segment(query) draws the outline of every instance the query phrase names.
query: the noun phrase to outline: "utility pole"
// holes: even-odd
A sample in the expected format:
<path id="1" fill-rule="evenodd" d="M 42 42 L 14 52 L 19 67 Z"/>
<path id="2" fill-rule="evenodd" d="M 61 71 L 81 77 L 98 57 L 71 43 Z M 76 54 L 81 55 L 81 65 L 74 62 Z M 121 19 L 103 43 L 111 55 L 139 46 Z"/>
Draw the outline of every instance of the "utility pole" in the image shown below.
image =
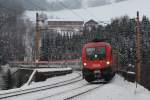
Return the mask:
<path id="1" fill-rule="evenodd" d="M 40 51 L 39 43 L 40 41 L 39 42 L 40 38 L 40 31 L 39 20 L 40 22 L 39 17 L 39 15 L 40 14 L 36 13 L 36 28 L 35 41 L 35 62 L 38 62 L 39 61 Z"/>
<path id="2" fill-rule="evenodd" d="M 141 77 L 141 58 L 140 53 L 141 45 L 141 41 L 140 38 L 141 40 L 140 29 L 140 25 L 139 16 L 139 12 L 137 12 L 136 25 L 136 82 L 140 83 Z M 137 83 L 136 86 L 137 88 Z"/>

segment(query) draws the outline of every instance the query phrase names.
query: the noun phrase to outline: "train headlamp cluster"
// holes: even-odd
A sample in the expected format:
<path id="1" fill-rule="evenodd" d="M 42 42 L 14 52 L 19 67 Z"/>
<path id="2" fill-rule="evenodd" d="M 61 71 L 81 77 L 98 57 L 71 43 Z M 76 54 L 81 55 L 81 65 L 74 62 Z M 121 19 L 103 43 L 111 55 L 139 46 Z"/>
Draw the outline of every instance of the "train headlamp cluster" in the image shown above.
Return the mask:
<path id="1" fill-rule="evenodd" d="M 108 65 L 111 63 L 108 61 L 105 63 Z"/>
<path id="2" fill-rule="evenodd" d="M 84 66 L 88 65 L 86 64 L 88 63 L 84 63 Z"/>

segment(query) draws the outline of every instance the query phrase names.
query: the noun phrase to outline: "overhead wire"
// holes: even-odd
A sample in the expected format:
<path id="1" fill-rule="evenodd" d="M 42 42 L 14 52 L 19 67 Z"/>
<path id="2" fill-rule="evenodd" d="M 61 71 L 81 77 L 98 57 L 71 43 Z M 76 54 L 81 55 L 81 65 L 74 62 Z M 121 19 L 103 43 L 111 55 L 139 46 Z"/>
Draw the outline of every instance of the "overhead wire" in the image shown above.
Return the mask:
<path id="1" fill-rule="evenodd" d="M 28 4 L 30 1 L 31 4 L 37 8 L 43 10 L 47 10 L 44 8 L 42 8 L 36 4 L 31 1 L 33 0 L 29 0 Z"/>
<path id="2" fill-rule="evenodd" d="M 13 9 L 13 8 L 6 7 L 0 4 L 1 9 L 5 9 L 5 10 L 14 12 L 16 13 L 12 16 L 8 16 L 10 17 L 14 17 L 15 15 L 16 17 L 17 9 Z"/>
<path id="3" fill-rule="evenodd" d="M 28 3 L 32 4 L 35 8 L 43 10 L 47 10 L 43 8 L 42 8 L 34 3 L 33 4 L 32 0 L 29 0 Z M 16 12 L 17 9 L 13 9 L 8 7 L 6 7 L 0 4 L 0 7 L 9 11 L 11 10 L 12 11 Z"/>
<path id="4" fill-rule="evenodd" d="M 8 11 L 16 12 L 17 14 L 17 9 L 9 8 L 11 7 L 6 7 L 1 4 L 0 5 L 1 9 L 4 9 Z M 35 4 L 30 0 L 29 0 L 28 4 L 30 2 L 32 5 L 38 9 L 41 9 L 46 10 L 44 9 L 39 6 Z M 7 20 L 12 17 L 15 17 L 17 15 L 15 14 L 13 15 L 12 15 L 5 19 L 6 20 Z M 28 17 L 30 17 L 24 14 L 23 16 Z M 4 25 L 5 24 L 1 24 L 0 27 Z M 4 2 L 3 1 L 3 3 L 4 3 Z M 5 20 L 5 22 L 6 22 L 6 21 Z"/>
<path id="5" fill-rule="evenodd" d="M 70 11 L 76 16 L 83 20 L 85 19 L 82 17 L 77 13 L 73 10 L 68 8 L 63 2 L 59 0 L 59 2 L 62 6 Z"/>
<path id="6" fill-rule="evenodd" d="M 90 11 L 86 8 L 82 6 L 83 9 L 88 13 L 92 20 L 93 16 L 96 20 L 98 18 Z M 99 23 L 108 24 L 108 22 L 104 21 L 102 21 L 98 20 Z M 79 3 L 81 2 L 79 0 L 75 0 Z"/>
<path id="7" fill-rule="evenodd" d="M 1 29 L 3 25 L 8 24 L 6 23 L 8 19 L 9 20 L 11 18 L 16 16 L 17 11 L 16 10 L 18 9 L 9 8 L 11 7 L 6 7 L 1 4 L 0 3 L 0 8 L 10 12 L 11 11 L 16 13 L 14 14 L 12 13 L 11 15 L 6 18 L 6 15 L 4 18 L 6 19 L 3 19 L 3 21 L 1 25 L 0 24 L 0 29 Z M 24 14 L 23 15 L 23 16 L 28 18 L 30 16 L 28 16 Z M 41 8 L 36 5 L 33 5 L 37 7 L 35 8 L 39 8 L 39 9 Z M 32 0 L 31 2 L 30 0 L 29 2 L 33 4 Z M 3 3 L 4 3 L 4 2 L 3 1 Z"/>
<path id="8" fill-rule="evenodd" d="M 93 17 L 94 16 L 95 18 L 94 14 L 93 14 L 84 7 L 82 7 L 88 14 L 89 16 Z M 79 3 L 81 2 L 79 0 L 75 0 Z"/>
<path id="9" fill-rule="evenodd" d="M 68 8 L 63 2 L 59 0 L 59 3 L 65 8 L 69 10 L 76 16 L 83 20 L 86 20 L 82 17 L 77 13 L 73 10 Z M 96 18 L 96 16 L 91 12 L 84 7 L 81 7 L 90 15 L 91 19 L 92 17 Z M 16 9 L 12 9 L 12 8 L 5 7 L 0 4 L 0 6 L 4 9 L 6 9 L 10 11 L 11 9 L 11 11 L 15 11 L 16 13 Z M 31 1 L 29 1 L 30 3 L 36 7 L 36 8 L 46 10 L 42 8 Z M 98 21 L 99 23 L 108 24 L 107 22 L 102 21 Z M 79 3 L 81 2 L 79 0 L 75 0 Z M 13 17 L 16 15 L 12 16 Z"/>

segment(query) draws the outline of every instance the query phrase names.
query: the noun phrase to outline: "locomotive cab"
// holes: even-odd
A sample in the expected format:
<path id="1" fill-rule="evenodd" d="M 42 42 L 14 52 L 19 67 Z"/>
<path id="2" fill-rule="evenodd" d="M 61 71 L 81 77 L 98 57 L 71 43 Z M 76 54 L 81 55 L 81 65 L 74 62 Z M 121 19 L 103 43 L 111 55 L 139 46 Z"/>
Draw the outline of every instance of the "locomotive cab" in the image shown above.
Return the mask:
<path id="1" fill-rule="evenodd" d="M 113 74 L 113 70 L 112 66 L 113 68 L 112 57 L 112 48 L 110 44 L 105 42 L 92 42 L 85 44 L 82 50 L 82 61 L 83 67 L 82 72 L 83 74 L 83 78 L 89 82 L 96 80 L 103 79 L 106 81 L 108 81 L 112 78 Z"/>

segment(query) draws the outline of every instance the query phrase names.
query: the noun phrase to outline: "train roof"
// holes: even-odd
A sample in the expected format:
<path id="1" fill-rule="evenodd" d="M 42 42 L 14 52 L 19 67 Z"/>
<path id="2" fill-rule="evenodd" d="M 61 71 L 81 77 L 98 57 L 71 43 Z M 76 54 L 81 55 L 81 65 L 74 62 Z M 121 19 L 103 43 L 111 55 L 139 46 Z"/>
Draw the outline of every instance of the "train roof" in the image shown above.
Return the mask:
<path id="1" fill-rule="evenodd" d="M 105 42 L 90 42 L 84 45 L 85 49 L 87 47 L 91 47 L 104 46 L 111 46 L 109 43 Z"/>

